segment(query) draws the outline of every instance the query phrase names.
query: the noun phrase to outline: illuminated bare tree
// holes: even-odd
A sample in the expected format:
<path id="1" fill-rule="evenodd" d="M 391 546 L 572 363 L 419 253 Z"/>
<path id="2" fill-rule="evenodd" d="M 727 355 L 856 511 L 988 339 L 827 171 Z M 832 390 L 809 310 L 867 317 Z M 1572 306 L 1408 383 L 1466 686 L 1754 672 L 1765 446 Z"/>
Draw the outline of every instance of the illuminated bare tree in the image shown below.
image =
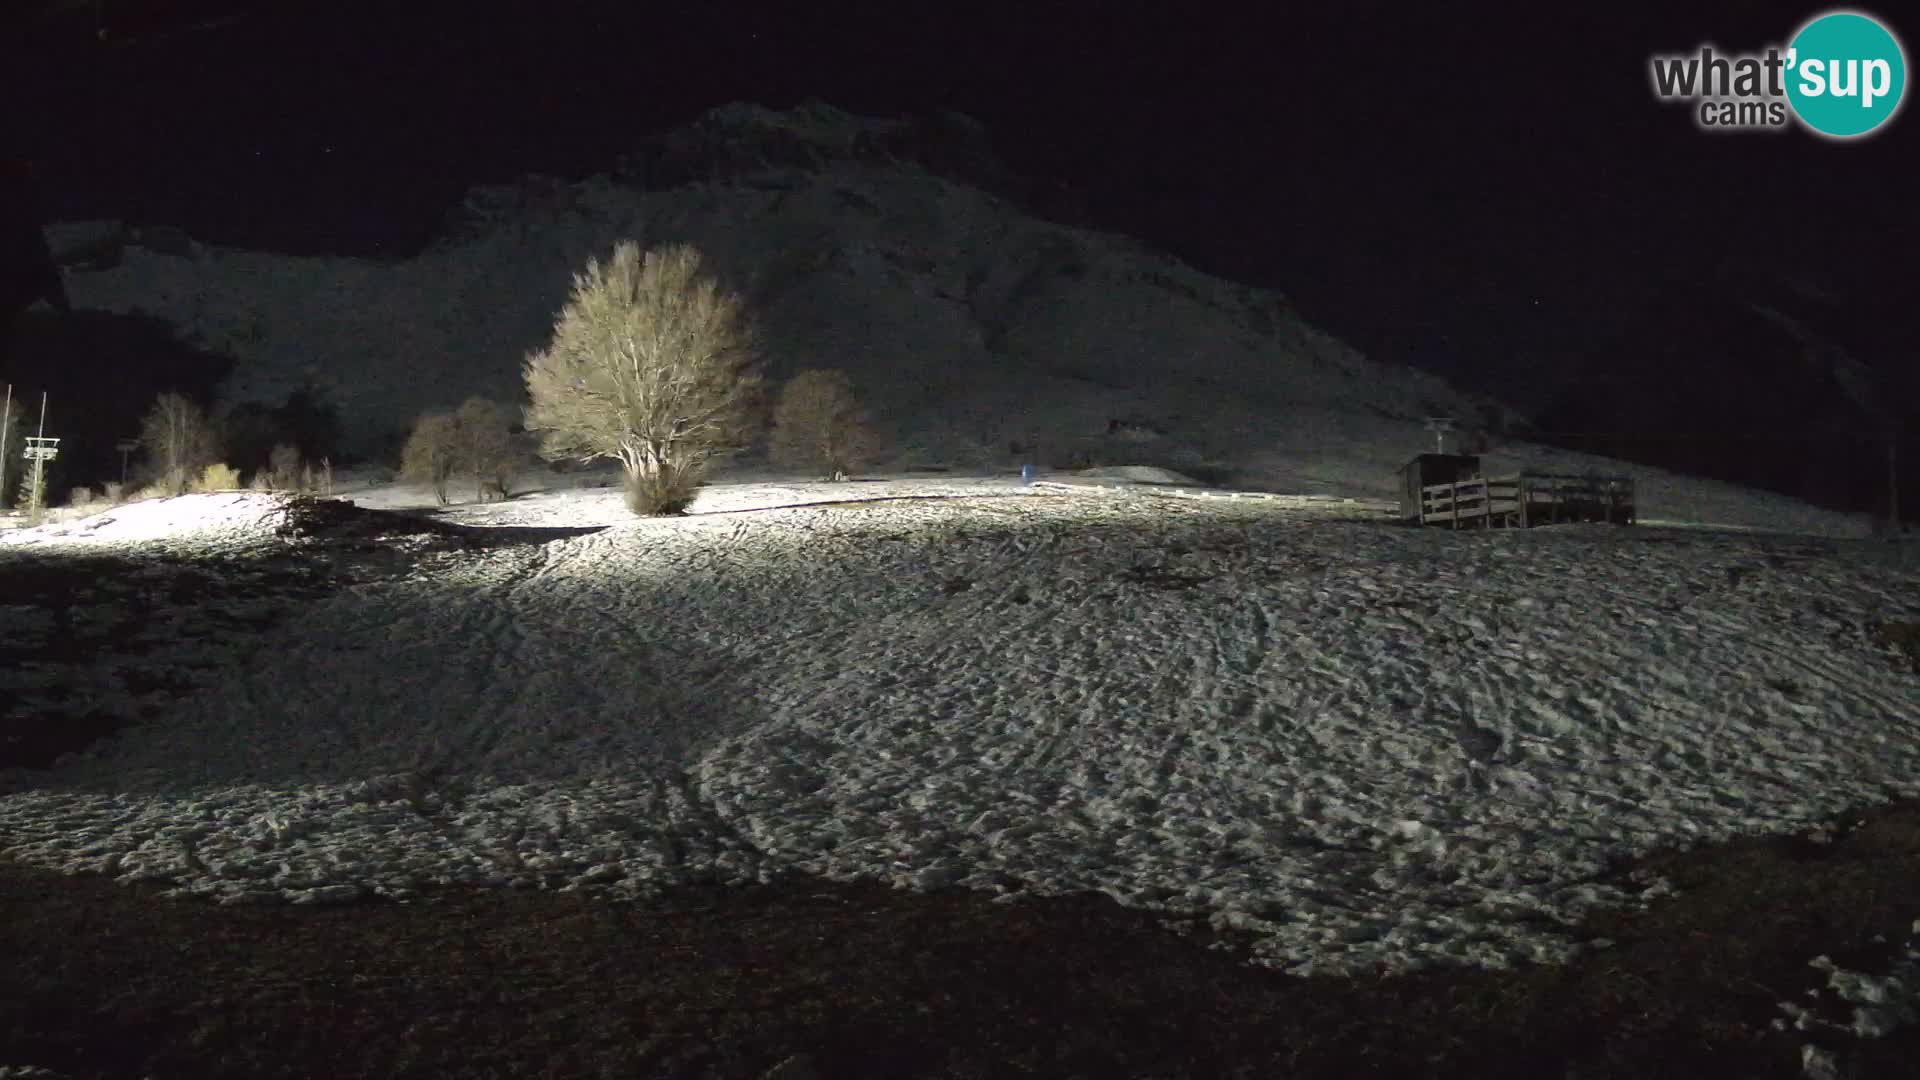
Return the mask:
<path id="1" fill-rule="evenodd" d="M 298 447 L 287 443 L 278 443 L 270 450 L 268 472 L 271 490 L 290 491 L 302 489 L 303 461 Z"/>
<path id="2" fill-rule="evenodd" d="M 797 466 L 821 466 L 832 480 L 842 480 L 859 467 L 869 463 L 880 441 L 865 411 L 861 408 L 848 377 L 841 371 L 816 369 L 800 372 L 783 386 L 773 412 L 770 453 L 777 462 Z"/>
<path id="3" fill-rule="evenodd" d="M 159 396 L 142 422 L 141 444 L 152 479 L 170 494 L 177 495 L 185 492 L 204 467 L 217 461 L 219 446 L 213 430 L 200 406 L 182 394 L 170 392 Z"/>
<path id="4" fill-rule="evenodd" d="M 508 495 L 512 480 L 513 466 L 508 414 L 496 402 L 473 396 L 463 403 L 455 416 L 459 464 L 474 475 L 478 500 L 484 502 L 489 490 L 497 491 L 503 499 Z"/>
<path id="5" fill-rule="evenodd" d="M 754 429 L 759 382 L 752 336 L 740 299 L 701 273 L 699 252 L 681 245 L 646 252 L 629 240 L 618 245 L 609 261 L 592 260 L 576 278 L 570 299 L 557 318 L 551 344 L 528 357 L 523 372 L 531 403 L 526 412 L 526 427 L 543 433 L 542 455 L 551 460 L 617 459 L 625 469 L 628 506 L 637 514 L 676 514 L 689 505 L 711 459 L 746 446 Z"/>
<path id="6" fill-rule="evenodd" d="M 401 477 L 430 485 L 439 504 L 445 505 L 449 502 L 448 483 L 457 463 L 459 454 L 459 434 L 457 420 L 451 412 L 429 412 L 421 415 L 402 450 Z"/>

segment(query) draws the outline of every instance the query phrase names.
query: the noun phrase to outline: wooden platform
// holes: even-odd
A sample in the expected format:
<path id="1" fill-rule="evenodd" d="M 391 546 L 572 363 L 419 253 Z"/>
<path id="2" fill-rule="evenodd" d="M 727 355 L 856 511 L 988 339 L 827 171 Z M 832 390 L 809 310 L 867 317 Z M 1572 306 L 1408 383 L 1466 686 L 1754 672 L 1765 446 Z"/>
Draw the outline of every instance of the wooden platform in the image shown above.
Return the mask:
<path id="1" fill-rule="evenodd" d="M 1634 484 L 1630 477 L 1523 472 L 1509 476 L 1477 478 L 1422 487 L 1419 520 L 1422 525 L 1442 525 L 1454 528 L 1527 527 L 1549 524 L 1582 522 L 1635 523 Z"/>

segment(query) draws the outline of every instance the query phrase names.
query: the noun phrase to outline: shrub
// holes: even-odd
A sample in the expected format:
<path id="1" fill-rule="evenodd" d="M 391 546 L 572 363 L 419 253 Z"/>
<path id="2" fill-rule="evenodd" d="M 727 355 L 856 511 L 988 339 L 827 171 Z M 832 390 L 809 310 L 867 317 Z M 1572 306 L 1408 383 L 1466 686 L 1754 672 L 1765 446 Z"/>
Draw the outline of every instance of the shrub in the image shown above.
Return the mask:
<path id="1" fill-rule="evenodd" d="M 475 479 L 478 501 L 485 502 L 489 490 L 495 490 L 504 499 L 509 493 L 513 471 L 509 415 L 501 406 L 484 398 L 474 397 L 465 401 L 455 415 L 458 464 L 471 472 Z"/>
<path id="2" fill-rule="evenodd" d="M 624 503 L 633 514 L 644 516 L 665 516 L 683 513 L 692 503 L 700 486 L 700 480 L 694 473 L 677 469 L 669 464 L 649 472 L 629 472 L 625 474 L 623 487 Z"/>
<path id="3" fill-rule="evenodd" d="M 429 483 L 439 503 L 444 506 L 449 502 L 448 481 L 454 469 L 458 451 L 458 426 L 453 414 L 445 412 L 427 412 L 419 418 L 402 451 L 401 476 L 412 481 Z"/>
<path id="4" fill-rule="evenodd" d="M 69 495 L 68 505 L 77 508 L 84 508 L 90 505 L 94 500 L 94 491 L 89 487 L 81 486 L 72 488 Z"/>
<path id="5" fill-rule="evenodd" d="M 193 478 L 217 459 L 219 447 L 213 431 L 203 411 L 192 400 L 178 393 L 166 393 L 159 396 L 142 422 L 141 444 L 151 478 L 173 495 L 184 492 Z"/>
<path id="6" fill-rule="evenodd" d="M 107 502 L 114 505 L 119 505 L 126 501 L 125 485 L 118 481 L 109 481 L 104 484 L 104 496 Z"/>
<path id="7" fill-rule="evenodd" d="M 879 444 L 878 436 L 861 406 L 845 373 L 832 370 L 805 370 L 784 384 L 774 410 L 770 453 L 776 462 L 794 466 L 821 466 L 832 480 L 843 480 L 858 467 L 869 464 Z"/>
<path id="8" fill-rule="evenodd" d="M 238 490 L 241 486 L 241 479 L 238 471 L 231 466 L 221 463 L 214 463 L 204 467 L 193 485 L 193 491 L 205 492 Z"/>
<path id="9" fill-rule="evenodd" d="M 303 464 L 301 452 L 296 446 L 286 443 L 279 443 L 272 448 L 269 457 L 270 482 L 273 489 L 283 491 L 306 490 L 303 480 Z"/>
<path id="10" fill-rule="evenodd" d="M 542 433 L 542 455 L 550 459 L 618 459 L 627 475 L 628 505 L 638 514 L 673 514 L 685 508 L 711 460 L 748 444 L 755 424 L 759 384 L 750 332 L 740 300 L 700 272 L 700 254 L 684 245 L 645 252 L 629 240 L 618 245 L 609 261 L 590 260 L 557 319 L 549 346 L 529 356 L 522 371 L 531 402 L 525 413 L 526 428 Z"/>
<path id="11" fill-rule="evenodd" d="M 457 412 L 432 412 L 422 415 L 402 451 L 401 476 L 430 484 L 442 506 L 449 502 L 448 483 L 454 472 L 464 470 L 475 476 L 477 500 L 484 502 L 490 490 L 506 497 L 514 470 L 508 413 L 495 403 L 476 397 L 464 402 Z M 321 482 L 329 493 L 332 489 L 331 464 L 323 459 Z M 314 476 L 311 469 L 304 471 L 308 487 L 313 486 Z"/>

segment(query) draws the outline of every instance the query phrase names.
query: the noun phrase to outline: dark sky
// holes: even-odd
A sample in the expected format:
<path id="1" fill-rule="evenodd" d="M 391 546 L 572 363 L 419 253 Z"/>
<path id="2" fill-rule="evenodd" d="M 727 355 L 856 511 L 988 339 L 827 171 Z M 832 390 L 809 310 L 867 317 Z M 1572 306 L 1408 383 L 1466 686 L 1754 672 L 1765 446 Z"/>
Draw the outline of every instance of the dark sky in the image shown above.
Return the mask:
<path id="1" fill-rule="evenodd" d="M 1819 7 L 1758 2 L 1638 5 L 1342 3 L 1272 4 L 1256 17 L 1236 6 L 1162 2 L 996 6 L 667 3 L 247 2 L 243 0 L 28 0 L 29 10 L 64 12 L 23 26 L 6 100 L 32 106 L 12 114 L 6 154 L 35 162 L 50 215 L 177 223 L 204 240 L 285 250 L 402 255 L 420 244 L 465 187 L 534 171 L 575 175 L 606 169 L 643 134 L 734 99 L 784 106 L 810 97 L 877 114 L 953 107 L 978 117 L 1013 168 L 1083 189 L 1098 218 L 1216 271 L 1285 290 L 1308 312 L 1378 356 L 1439 366 L 1539 364 L 1606 333 L 1609 316 L 1703 282 L 1788 276 L 1848 299 L 1886 349 L 1914 346 L 1908 265 L 1919 247 L 1920 115 L 1910 110 L 1876 138 L 1841 146 L 1800 133 L 1707 136 L 1649 92 L 1646 57 L 1714 41 L 1732 49 L 1780 41 Z"/>

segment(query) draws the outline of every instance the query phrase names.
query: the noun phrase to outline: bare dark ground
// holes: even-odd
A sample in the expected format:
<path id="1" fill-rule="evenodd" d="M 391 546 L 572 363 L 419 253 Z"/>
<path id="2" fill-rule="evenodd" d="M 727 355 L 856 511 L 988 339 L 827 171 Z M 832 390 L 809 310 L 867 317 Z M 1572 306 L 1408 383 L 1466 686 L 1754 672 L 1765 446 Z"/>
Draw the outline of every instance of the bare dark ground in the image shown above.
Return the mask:
<path id="1" fill-rule="evenodd" d="M 1644 913 L 1609 914 L 1584 928 L 1618 942 L 1570 966 L 1501 973 L 1449 970 L 1395 978 L 1295 978 L 1246 965 L 1238 949 L 1091 896 L 999 903 L 967 893 L 916 895 L 878 886 L 800 881 L 742 890 L 688 888 L 644 905 L 538 891 L 442 891 L 415 903 L 318 908 L 226 908 L 0 863 L 0 1064 L 34 1064 L 79 1077 L 826 1077 L 1793 1077 L 1809 1040 L 1836 1051 L 1842 1077 L 1911 1077 L 1920 1025 L 1878 1041 L 1769 1029 L 1785 1000 L 1847 1017 L 1808 960 L 1826 953 L 1844 966 L 1883 974 L 1920 913 L 1920 804 L 1908 803 L 1842 819 L 1852 829 L 1826 845 L 1795 837 L 1756 839 L 1643 860 L 1683 890 Z"/>

